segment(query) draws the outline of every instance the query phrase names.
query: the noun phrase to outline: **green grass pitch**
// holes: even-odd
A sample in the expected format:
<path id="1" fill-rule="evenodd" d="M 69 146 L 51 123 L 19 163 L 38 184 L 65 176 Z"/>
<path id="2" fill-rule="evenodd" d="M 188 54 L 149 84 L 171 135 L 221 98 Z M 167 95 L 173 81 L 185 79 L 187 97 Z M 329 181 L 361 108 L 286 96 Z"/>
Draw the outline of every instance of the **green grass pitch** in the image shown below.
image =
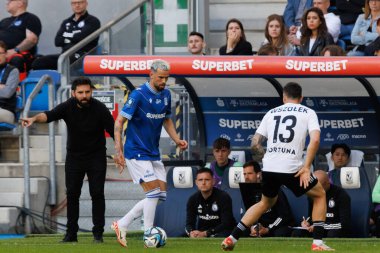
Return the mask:
<path id="1" fill-rule="evenodd" d="M 128 236 L 128 249 L 121 247 L 117 242 L 113 234 L 107 234 L 105 235 L 103 244 L 93 244 L 91 234 L 80 234 L 78 238 L 79 243 L 59 243 L 63 236 L 61 235 L 32 235 L 22 239 L 18 239 L 0 240 L 0 253 L 122 253 L 131 252 L 136 253 L 140 252 L 181 253 L 193 252 L 196 253 L 203 253 L 222 252 L 220 245 L 222 238 L 191 239 L 187 238 L 168 238 L 166 247 L 156 249 L 144 249 L 142 239 L 142 233 L 134 233 Z M 295 253 L 310 252 L 311 238 L 304 239 L 296 238 L 241 238 L 233 252 L 284 253 Z M 335 252 L 362 253 L 380 252 L 380 239 L 376 238 L 362 239 L 327 239 L 326 242 L 329 246 L 335 248 Z"/>

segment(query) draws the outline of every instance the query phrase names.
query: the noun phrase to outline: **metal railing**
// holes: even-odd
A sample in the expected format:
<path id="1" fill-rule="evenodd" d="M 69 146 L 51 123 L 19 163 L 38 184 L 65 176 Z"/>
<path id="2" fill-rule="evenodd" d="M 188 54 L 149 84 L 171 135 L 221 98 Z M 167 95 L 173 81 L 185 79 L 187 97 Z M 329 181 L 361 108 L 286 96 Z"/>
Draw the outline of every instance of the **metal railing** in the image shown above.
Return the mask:
<path id="1" fill-rule="evenodd" d="M 49 168 L 50 178 L 49 182 L 50 186 L 49 205 L 56 205 L 56 180 L 55 157 L 55 144 L 54 121 L 49 124 Z M 24 207 L 29 210 L 31 206 L 30 201 L 30 165 L 29 142 L 29 128 L 23 128 L 24 166 Z M 46 82 L 48 83 L 48 100 L 49 110 L 53 109 L 54 105 L 54 90 L 55 88 L 53 79 L 48 75 L 43 75 L 31 93 L 28 97 L 24 107 L 23 114 L 23 118 L 27 118 L 33 100 L 38 94 L 41 89 Z M 26 218 L 25 230 L 27 233 L 31 232 L 30 221 L 28 215 Z"/>

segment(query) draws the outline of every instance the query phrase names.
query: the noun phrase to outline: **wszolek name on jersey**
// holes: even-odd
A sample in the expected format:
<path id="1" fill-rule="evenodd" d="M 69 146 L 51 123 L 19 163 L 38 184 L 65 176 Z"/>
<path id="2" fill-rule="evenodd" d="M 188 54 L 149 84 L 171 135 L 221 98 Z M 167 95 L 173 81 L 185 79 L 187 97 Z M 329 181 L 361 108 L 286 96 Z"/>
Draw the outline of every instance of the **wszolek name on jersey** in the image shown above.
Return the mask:
<path id="1" fill-rule="evenodd" d="M 303 107 L 295 106 L 284 106 L 282 107 L 275 108 L 271 110 L 270 109 L 270 113 L 284 112 L 288 112 L 292 111 L 297 112 L 308 113 L 308 109 Z"/>

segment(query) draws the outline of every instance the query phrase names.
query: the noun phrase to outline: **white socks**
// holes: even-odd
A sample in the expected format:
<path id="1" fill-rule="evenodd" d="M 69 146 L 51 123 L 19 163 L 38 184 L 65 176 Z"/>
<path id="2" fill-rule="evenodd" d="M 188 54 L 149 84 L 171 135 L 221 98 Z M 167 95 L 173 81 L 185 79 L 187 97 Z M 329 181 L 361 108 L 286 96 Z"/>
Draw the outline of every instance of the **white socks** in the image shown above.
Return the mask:
<path id="1" fill-rule="evenodd" d="M 132 222 L 136 219 L 142 216 L 144 212 L 144 230 L 148 229 L 148 228 L 153 226 L 156 208 L 158 201 L 162 202 L 166 200 L 166 191 L 162 191 L 158 188 L 157 188 L 145 193 L 146 198 L 140 201 L 122 218 L 118 222 L 119 227 L 127 229 Z"/>
<path id="2" fill-rule="evenodd" d="M 146 199 L 139 201 L 125 216 L 119 220 L 118 221 L 118 225 L 119 227 L 127 229 L 132 222 L 136 219 L 142 216 L 143 212 L 144 203 Z"/>
<path id="3" fill-rule="evenodd" d="M 145 201 L 144 202 L 143 212 L 144 216 L 144 230 L 145 230 L 153 226 L 155 214 L 156 209 L 158 201 L 160 197 L 160 189 L 159 187 L 145 193 L 146 197 Z"/>

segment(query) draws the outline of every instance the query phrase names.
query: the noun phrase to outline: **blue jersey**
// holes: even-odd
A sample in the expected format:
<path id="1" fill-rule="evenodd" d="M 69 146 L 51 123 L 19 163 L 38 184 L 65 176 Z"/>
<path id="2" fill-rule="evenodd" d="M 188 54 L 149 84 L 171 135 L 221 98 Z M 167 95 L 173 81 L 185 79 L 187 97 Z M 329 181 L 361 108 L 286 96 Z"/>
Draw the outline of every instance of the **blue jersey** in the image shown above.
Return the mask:
<path id="1" fill-rule="evenodd" d="M 165 89 L 161 92 L 157 92 L 151 88 L 149 82 L 147 82 L 133 91 L 130 95 L 120 114 L 121 115 L 129 120 L 126 132 L 126 140 L 124 146 L 124 155 L 127 159 L 146 160 L 160 160 L 159 145 L 159 141 L 163 123 L 166 118 L 170 118 L 171 114 L 171 95 L 169 90 Z"/>

